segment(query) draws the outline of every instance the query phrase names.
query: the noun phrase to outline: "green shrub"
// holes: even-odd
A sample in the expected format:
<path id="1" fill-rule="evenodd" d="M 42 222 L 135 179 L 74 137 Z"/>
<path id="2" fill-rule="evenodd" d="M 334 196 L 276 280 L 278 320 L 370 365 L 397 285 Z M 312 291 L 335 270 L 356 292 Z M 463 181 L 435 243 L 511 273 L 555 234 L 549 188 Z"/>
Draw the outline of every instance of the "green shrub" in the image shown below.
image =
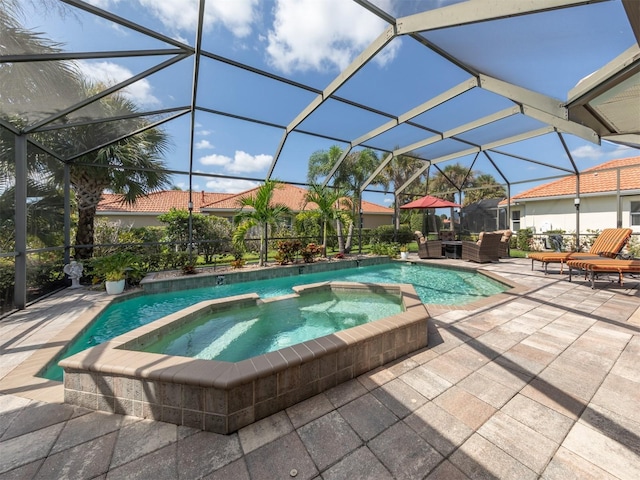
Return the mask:
<path id="1" fill-rule="evenodd" d="M 519 230 L 515 236 L 516 238 L 516 248 L 523 251 L 531 251 L 531 243 L 533 236 L 533 229 L 529 228 L 525 228 Z"/>
<path id="2" fill-rule="evenodd" d="M 373 230 L 371 233 L 371 244 L 380 243 L 386 243 L 395 242 L 403 244 L 410 243 L 414 238 L 414 232 L 412 232 L 409 225 L 401 225 L 396 233 L 395 229 L 393 225 L 381 225 Z"/>

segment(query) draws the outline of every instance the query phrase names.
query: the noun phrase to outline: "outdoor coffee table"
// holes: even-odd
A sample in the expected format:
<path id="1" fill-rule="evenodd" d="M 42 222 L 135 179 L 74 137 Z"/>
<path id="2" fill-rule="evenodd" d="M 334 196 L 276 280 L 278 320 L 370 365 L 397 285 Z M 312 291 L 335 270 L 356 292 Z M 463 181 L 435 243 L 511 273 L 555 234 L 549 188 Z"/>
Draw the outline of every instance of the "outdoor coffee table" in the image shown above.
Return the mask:
<path id="1" fill-rule="evenodd" d="M 442 241 L 443 254 L 446 258 L 450 258 L 457 259 L 461 258 L 462 245 L 462 241 Z"/>

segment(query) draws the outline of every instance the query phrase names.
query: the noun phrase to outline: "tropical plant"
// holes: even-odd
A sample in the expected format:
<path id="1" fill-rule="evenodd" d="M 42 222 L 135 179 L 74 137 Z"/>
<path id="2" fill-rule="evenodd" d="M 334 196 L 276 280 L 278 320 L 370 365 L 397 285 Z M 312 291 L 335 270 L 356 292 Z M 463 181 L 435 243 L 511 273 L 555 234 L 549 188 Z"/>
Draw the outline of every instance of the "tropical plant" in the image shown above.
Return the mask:
<path id="1" fill-rule="evenodd" d="M 129 252 L 120 252 L 110 255 L 94 258 L 91 262 L 91 267 L 93 275 L 97 280 L 112 281 L 118 281 L 126 278 L 128 273 L 132 272 L 134 277 L 138 277 L 140 273 L 138 269 L 140 260 L 136 255 Z"/>
<path id="2" fill-rule="evenodd" d="M 322 255 L 326 258 L 327 239 L 329 223 L 333 221 L 340 222 L 344 222 L 348 218 L 345 214 L 345 208 L 351 208 L 351 203 L 344 195 L 342 191 L 313 183 L 310 186 L 305 198 L 305 206 L 310 202 L 316 204 L 316 209 L 319 213 L 322 224 Z"/>
<path id="3" fill-rule="evenodd" d="M 305 263 L 313 263 L 315 257 L 323 253 L 323 247 L 319 246 L 314 243 L 310 243 L 300 251 L 302 257 Z"/>
<path id="4" fill-rule="evenodd" d="M 249 230 L 254 227 L 258 227 L 260 232 L 260 245 L 259 266 L 264 266 L 267 260 L 267 254 L 268 230 L 270 226 L 275 226 L 281 218 L 287 215 L 291 215 L 291 211 L 286 205 L 277 203 L 273 205 L 272 201 L 275 189 L 280 187 L 280 182 L 273 180 L 267 180 L 265 183 L 256 189 L 254 194 L 242 197 L 238 202 L 240 209 L 236 214 L 234 218 L 234 222 L 237 226 L 233 236 L 233 242 L 236 249 L 244 250 L 244 241 Z"/>

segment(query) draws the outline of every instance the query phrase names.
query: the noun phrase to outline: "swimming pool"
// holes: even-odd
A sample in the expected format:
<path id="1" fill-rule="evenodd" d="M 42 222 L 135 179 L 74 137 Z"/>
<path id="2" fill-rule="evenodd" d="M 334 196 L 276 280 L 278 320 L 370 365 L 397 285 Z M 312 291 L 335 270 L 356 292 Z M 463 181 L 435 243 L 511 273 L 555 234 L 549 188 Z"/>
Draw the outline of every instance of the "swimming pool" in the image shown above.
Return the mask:
<path id="1" fill-rule="evenodd" d="M 59 360 L 111 339 L 126 332 L 201 301 L 255 292 L 263 299 L 292 293 L 292 286 L 335 280 L 350 282 L 383 283 L 411 283 L 424 304 L 462 305 L 506 291 L 507 286 L 477 272 L 427 265 L 393 262 L 385 264 L 299 275 L 225 285 L 219 285 L 189 290 L 143 295 L 110 305 L 68 349 L 40 375 L 46 379 L 62 381 L 64 371 L 56 364 Z"/>
<path id="2" fill-rule="evenodd" d="M 243 306 L 215 311 L 201 315 L 148 343 L 133 350 L 203 359 L 236 362 L 294 345 L 403 312 L 399 295 L 387 293 L 351 290 L 317 289 L 301 295 Z"/>

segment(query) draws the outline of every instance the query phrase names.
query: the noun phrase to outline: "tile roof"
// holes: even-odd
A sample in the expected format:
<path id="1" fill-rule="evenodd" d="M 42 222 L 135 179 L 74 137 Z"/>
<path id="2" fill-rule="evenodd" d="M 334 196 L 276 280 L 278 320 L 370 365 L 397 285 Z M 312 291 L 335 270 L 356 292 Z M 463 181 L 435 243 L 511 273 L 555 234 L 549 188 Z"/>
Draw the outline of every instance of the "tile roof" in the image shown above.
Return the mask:
<path id="1" fill-rule="evenodd" d="M 305 207 L 305 197 L 307 190 L 303 188 L 287 184 L 282 184 L 281 187 L 274 190 L 273 203 L 279 203 L 288 206 L 292 211 L 297 212 L 304 210 L 314 210 L 318 206 L 314 203 L 308 203 Z M 234 211 L 239 209 L 238 203 L 241 198 L 255 194 L 258 187 L 215 201 L 210 204 L 203 207 L 204 211 L 214 211 L 219 210 Z M 362 203 L 362 209 L 364 213 L 373 214 L 393 214 L 393 209 L 363 200 Z"/>
<path id="2" fill-rule="evenodd" d="M 610 192 L 615 192 L 617 188 L 617 167 L 628 167 L 621 170 L 620 181 L 620 191 L 640 189 L 640 156 L 610 161 L 583 171 L 580 176 L 580 195 Z M 575 175 L 545 184 L 537 186 L 513 196 L 512 201 L 524 199 L 539 198 L 559 196 L 574 196 L 576 192 L 576 180 Z"/>
<path id="3" fill-rule="evenodd" d="M 97 208 L 98 213 L 143 213 L 158 214 L 168 212 L 171 208 L 182 209 L 188 209 L 189 191 L 168 190 L 151 193 L 147 196 L 139 198 L 134 205 L 128 205 L 122 202 L 122 196 L 114 194 L 104 194 Z M 224 193 L 194 192 L 192 197 L 194 212 L 206 211 L 213 213 L 217 211 L 234 211 L 239 209 L 238 200 L 245 196 L 254 194 L 257 188 L 236 194 Z M 303 210 L 312 210 L 317 207 L 312 202 L 305 206 L 304 198 L 308 190 L 284 183 L 282 187 L 275 190 L 273 199 L 274 203 L 283 203 L 295 212 Z M 364 213 L 373 214 L 393 214 L 393 209 L 362 200 L 362 208 Z"/>
<path id="4" fill-rule="evenodd" d="M 166 190 L 152 193 L 146 196 L 139 198 L 133 206 L 122 202 L 122 195 L 112 194 L 103 194 L 102 198 L 98 205 L 97 211 L 101 213 L 111 212 L 134 213 L 166 213 L 172 208 L 188 210 L 189 195 L 189 191 L 171 190 Z M 211 193 L 202 191 L 200 192 L 193 192 L 192 197 L 194 211 L 199 212 L 202 206 L 230 196 L 234 196 L 234 194 L 224 193 Z"/>

